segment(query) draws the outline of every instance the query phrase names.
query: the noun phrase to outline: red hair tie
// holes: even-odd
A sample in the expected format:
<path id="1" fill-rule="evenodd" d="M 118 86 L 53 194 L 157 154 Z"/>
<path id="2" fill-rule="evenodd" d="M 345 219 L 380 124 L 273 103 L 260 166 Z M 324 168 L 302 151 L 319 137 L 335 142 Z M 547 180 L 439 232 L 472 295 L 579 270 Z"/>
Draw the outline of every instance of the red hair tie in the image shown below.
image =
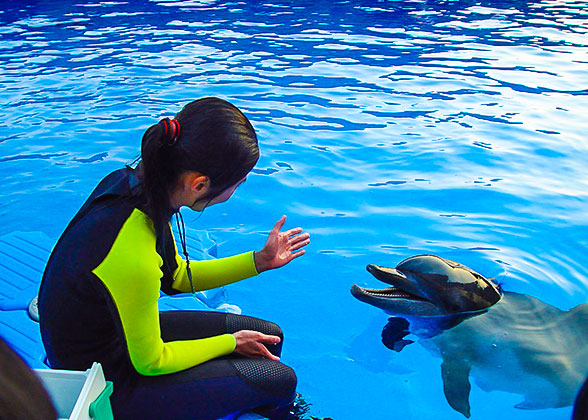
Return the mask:
<path id="1" fill-rule="evenodd" d="M 165 145 L 171 146 L 175 145 L 180 136 L 181 131 L 179 122 L 175 119 L 163 118 L 159 123 L 163 128 L 163 134 L 162 138 Z"/>

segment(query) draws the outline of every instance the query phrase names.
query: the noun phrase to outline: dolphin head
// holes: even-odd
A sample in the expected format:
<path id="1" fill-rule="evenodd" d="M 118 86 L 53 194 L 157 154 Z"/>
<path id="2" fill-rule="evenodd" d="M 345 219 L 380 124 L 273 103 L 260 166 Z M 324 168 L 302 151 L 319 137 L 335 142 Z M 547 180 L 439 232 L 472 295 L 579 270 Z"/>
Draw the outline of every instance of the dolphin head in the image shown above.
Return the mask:
<path id="1" fill-rule="evenodd" d="M 391 285 L 391 287 L 380 289 L 367 289 L 356 285 L 352 286 L 351 293 L 359 300 L 380 308 L 389 314 L 412 317 L 440 316 L 467 313 L 484 310 L 499 301 L 501 297 L 501 290 L 489 280 L 465 266 L 456 262 L 432 255 L 417 255 L 404 260 L 395 269 L 371 264 L 367 266 L 367 270 L 379 280 Z"/>

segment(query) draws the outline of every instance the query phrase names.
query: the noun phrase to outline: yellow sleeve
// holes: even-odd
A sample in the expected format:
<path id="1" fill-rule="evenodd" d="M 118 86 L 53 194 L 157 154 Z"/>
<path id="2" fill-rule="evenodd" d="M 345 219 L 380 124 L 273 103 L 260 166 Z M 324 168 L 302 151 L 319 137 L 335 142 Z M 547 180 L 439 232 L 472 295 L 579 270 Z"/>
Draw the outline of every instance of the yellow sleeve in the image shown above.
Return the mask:
<path id="1" fill-rule="evenodd" d="M 107 256 L 93 272 L 102 282 L 110 293 L 122 325 L 131 361 L 137 372 L 143 375 L 155 375 L 171 373 L 183 370 L 220 356 L 232 353 L 236 344 L 234 335 L 226 334 L 203 339 L 162 342 L 160 329 L 158 303 L 162 261 L 155 248 L 155 235 L 151 221 L 144 213 L 135 209 L 121 229 Z"/>
<path id="2" fill-rule="evenodd" d="M 194 261 L 190 261 L 190 268 L 192 275 L 195 291 L 212 289 L 248 278 L 258 274 L 254 261 L 254 256 L 253 251 L 239 255 L 211 260 Z M 174 273 L 175 280 L 172 285 L 173 288 L 182 292 L 191 292 L 190 282 L 187 275 L 186 262 L 176 253 L 176 259 L 178 267 Z"/>

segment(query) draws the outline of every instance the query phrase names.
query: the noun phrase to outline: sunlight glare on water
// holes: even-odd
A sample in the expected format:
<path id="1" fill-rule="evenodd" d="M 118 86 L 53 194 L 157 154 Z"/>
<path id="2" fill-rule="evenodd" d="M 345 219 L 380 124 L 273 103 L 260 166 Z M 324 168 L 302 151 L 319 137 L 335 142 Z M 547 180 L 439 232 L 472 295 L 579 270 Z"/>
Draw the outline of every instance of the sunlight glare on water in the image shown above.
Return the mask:
<path id="1" fill-rule="evenodd" d="M 439 358 L 416 344 L 397 354 L 382 345 L 380 334 L 388 316 L 377 309 L 359 302 L 348 293 L 352 284 L 381 287 L 364 269 L 369 262 L 392 267 L 406 257 L 421 253 L 438 254 L 467 265 L 486 276 L 497 279 L 505 290 L 531 295 L 564 311 L 588 300 L 588 217 L 587 124 L 588 66 L 588 5 L 581 1 L 285 1 L 101 1 L 5 1 L 0 9 L 0 169 L 3 180 L 0 191 L 0 232 L 43 231 L 55 240 L 100 178 L 137 157 L 142 132 L 161 118 L 174 115 L 187 102 L 206 95 L 229 99 L 246 113 L 258 132 L 262 156 L 248 181 L 228 203 L 207 210 L 199 220 L 185 212 L 190 229 L 208 229 L 218 242 L 221 256 L 261 247 L 268 231 L 282 214 L 289 215 L 287 226 L 303 226 L 313 237 L 306 256 L 285 268 L 226 288 L 228 300 L 248 314 L 277 321 L 287 334 L 283 361 L 296 369 L 300 391 L 315 416 L 348 419 L 428 418 L 461 419 L 444 398 Z M 473 381 L 471 395 L 472 419 L 568 419 L 572 408 L 525 410 L 515 408 L 523 396 L 481 387 Z"/>

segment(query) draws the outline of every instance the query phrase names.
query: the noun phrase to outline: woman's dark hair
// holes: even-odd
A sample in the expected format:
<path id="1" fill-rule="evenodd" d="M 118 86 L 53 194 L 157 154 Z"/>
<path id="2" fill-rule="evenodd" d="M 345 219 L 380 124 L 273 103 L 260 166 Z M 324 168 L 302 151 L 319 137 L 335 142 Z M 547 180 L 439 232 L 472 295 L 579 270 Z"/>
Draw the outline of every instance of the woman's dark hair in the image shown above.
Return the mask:
<path id="1" fill-rule="evenodd" d="M 211 199 L 235 184 L 247 175 L 255 165 L 259 157 L 259 150 L 256 134 L 250 122 L 238 108 L 225 100 L 214 98 L 203 98 L 187 104 L 175 117 L 180 126 L 180 135 L 175 142 L 170 140 L 164 123 L 160 123 L 149 127 L 142 138 L 141 153 L 141 171 L 140 175 L 147 206 L 147 212 L 153 222 L 158 242 L 162 240 L 170 218 L 173 213 L 170 203 L 170 196 L 183 173 L 196 171 L 210 178 L 210 192 L 206 198 Z"/>

